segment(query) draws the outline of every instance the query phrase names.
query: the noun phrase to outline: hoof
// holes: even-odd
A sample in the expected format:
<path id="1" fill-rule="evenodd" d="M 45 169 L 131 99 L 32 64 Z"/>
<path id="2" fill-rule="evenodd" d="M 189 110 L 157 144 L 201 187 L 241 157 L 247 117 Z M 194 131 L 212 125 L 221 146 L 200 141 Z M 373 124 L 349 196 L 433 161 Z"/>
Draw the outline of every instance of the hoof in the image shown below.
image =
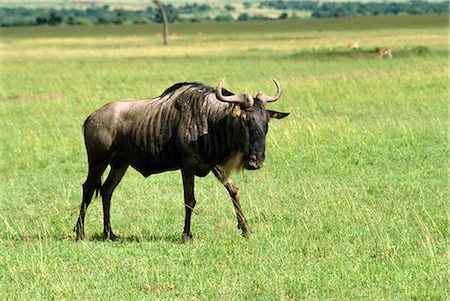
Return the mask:
<path id="1" fill-rule="evenodd" d="M 183 233 L 182 238 L 181 237 L 182 242 L 187 243 L 185 242 L 192 243 L 193 241 L 192 234 L 187 234 Z"/>
<path id="2" fill-rule="evenodd" d="M 251 231 L 250 227 L 248 226 L 244 226 L 239 229 L 242 229 L 242 235 L 244 238 L 248 238 L 250 237 L 252 232 Z"/>
<path id="3" fill-rule="evenodd" d="M 238 222 L 237 228 L 241 230 L 242 230 L 242 236 L 246 238 L 250 236 L 251 234 L 251 230 L 249 226 L 245 223 L 242 223 Z"/>
<path id="4" fill-rule="evenodd" d="M 75 241 L 82 240 L 84 237 L 84 229 L 81 229 L 77 226 L 75 226 L 73 230 L 74 230 L 74 239 Z"/>
<path id="5" fill-rule="evenodd" d="M 74 240 L 77 241 L 82 240 L 84 238 L 84 234 L 83 234 L 76 232 L 74 235 Z"/>
<path id="6" fill-rule="evenodd" d="M 245 231 L 244 232 L 243 230 L 242 235 L 244 238 L 249 238 L 251 235 L 251 231 L 249 230 Z"/>
<path id="7" fill-rule="evenodd" d="M 116 235 L 112 232 L 108 232 L 110 233 L 103 233 L 103 238 L 104 240 L 108 240 L 108 239 L 112 241 L 115 241 L 120 237 Z"/>

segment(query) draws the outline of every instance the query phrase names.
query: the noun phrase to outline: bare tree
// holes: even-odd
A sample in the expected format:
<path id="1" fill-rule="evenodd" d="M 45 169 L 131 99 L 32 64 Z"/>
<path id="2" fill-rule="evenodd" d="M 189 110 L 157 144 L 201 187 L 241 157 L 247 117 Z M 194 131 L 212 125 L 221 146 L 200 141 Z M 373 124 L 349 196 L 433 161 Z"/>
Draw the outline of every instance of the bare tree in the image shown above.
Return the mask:
<path id="1" fill-rule="evenodd" d="M 168 44 L 168 21 L 167 16 L 165 10 L 163 6 L 160 2 L 159 0 L 153 0 L 153 1 L 158 7 L 160 11 L 161 16 L 163 21 L 163 44 L 166 45 Z"/>

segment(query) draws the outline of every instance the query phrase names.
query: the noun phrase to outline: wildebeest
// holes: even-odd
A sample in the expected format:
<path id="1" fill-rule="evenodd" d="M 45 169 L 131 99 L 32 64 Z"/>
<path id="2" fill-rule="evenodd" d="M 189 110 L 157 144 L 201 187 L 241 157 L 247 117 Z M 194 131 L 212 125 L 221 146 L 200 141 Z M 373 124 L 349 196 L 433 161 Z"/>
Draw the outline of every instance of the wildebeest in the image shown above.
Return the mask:
<path id="1" fill-rule="evenodd" d="M 277 100 L 281 97 L 282 91 L 280 84 L 274 79 L 277 89 L 276 96 L 268 96 L 260 91 L 254 98 L 247 92 L 236 95 L 222 88 L 224 78 L 215 89 L 200 83 L 177 83 L 166 90 L 158 98 L 139 100 L 124 100 L 107 104 L 91 114 L 84 123 L 84 136 L 88 159 L 88 175 L 83 187 L 83 193 L 80 214 L 74 229 L 76 239 L 81 239 L 84 235 L 84 221 L 86 211 L 95 192 L 100 192 L 103 204 L 104 226 L 103 237 L 114 240 L 118 237 L 112 233 L 110 222 L 110 201 L 113 192 L 130 165 L 146 177 L 156 173 L 181 169 L 184 192 L 185 211 L 184 238 L 191 239 L 190 223 L 191 213 L 196 203 L 194 195 L 194 176 L 204 177 L 211 171 L 230 193 L 237 216 L 238 226 L 244 236 L 249 235 L 251 231 L 240 205 L 239 189 L 230 178 L 231 172 L 242 168 L 252 170 L 261 168 L 265 159 L 266 136 L 270 118 L 285 118 L 288 114 L 264 109 L 266 104 Z M 109 164 L 111 169 L 107 178 L 102 185 L 100 178 Z"/>

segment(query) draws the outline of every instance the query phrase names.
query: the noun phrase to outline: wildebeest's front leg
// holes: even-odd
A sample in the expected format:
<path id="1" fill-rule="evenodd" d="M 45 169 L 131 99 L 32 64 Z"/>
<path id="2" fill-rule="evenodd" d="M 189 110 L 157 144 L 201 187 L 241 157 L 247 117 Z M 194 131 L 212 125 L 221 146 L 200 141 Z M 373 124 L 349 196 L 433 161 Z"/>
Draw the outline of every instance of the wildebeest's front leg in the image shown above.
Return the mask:
<path id="1" fill-rule="evenodd" d="M 182 173 L 184 193 L 185 211 L 185 222 L 183 234 L 183 239 L 188 240 L 192 240 L 192 234 L 190 230 L 190 225 L 191 215 L 196 203 L 194 195 L 194 172 L 193 168 L 183 168 Z"/>
<path id="2" fill-rule="evenodd" d="M 213 170 L 214 174 L 217 178 L 225 187 L 229 193 L 232 199 L 236 214 L 238 223 L 238 228 L 242 230 L 243 237 L 247 237 L 251 234 L 251 230 L 249 226 L 240 204 L 240 196 L 239 189 L 233 182 L 229 177 L 229 175 L 225 174 L 221 166 L 216 166 Z"/>

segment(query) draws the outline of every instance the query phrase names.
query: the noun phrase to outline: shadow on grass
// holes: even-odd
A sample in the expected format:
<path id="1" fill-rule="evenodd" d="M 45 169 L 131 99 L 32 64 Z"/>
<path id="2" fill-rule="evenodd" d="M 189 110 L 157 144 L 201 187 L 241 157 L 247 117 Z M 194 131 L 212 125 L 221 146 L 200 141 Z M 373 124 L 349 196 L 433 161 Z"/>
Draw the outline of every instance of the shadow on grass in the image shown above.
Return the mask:
<path id="1" fill-rule="evenodd" d="M 49 240 L 62 241 L 71 241 L 76 242 L 73 235 L 66 233 L 43 234 L 37 233 L 22 233 L 18 234 L 10 235 L 5 235 L 0 238 L 0 242 L 12 241 L 19 242 L 24 242 L 31 243 L 37 241 Z M 181 234 L 169 234 L 165 235 L 147 234 L 141 234 L 137 235 L 119 236 L 115 242 L 120 243 L 128 243 L 151 242 L 151 241 L 155 242 L 162 241 L 172 243 L 186 243 Z M 111 241 L 104 239 L 102 233 L 98 233 L 91 236 L 87 236 L 82 240 L 86 242 L 91 241 Z"/>
<path id="2" fill-rule="evenodd" d="M 134 243 L 138 242 L 161 241 L 173 243 L 183 243 L 185 242 L 181 234 L 169 234 L 165 235 L 147 234 L 140 234 L 138 235 L 118 236 L 117 240 L 113 242 L 122 243 Z M 90 237 L 84 238 L 85 241 L 111 241 L 109 240 L 105 240 L 102 233 L 97 233 Z"/>

